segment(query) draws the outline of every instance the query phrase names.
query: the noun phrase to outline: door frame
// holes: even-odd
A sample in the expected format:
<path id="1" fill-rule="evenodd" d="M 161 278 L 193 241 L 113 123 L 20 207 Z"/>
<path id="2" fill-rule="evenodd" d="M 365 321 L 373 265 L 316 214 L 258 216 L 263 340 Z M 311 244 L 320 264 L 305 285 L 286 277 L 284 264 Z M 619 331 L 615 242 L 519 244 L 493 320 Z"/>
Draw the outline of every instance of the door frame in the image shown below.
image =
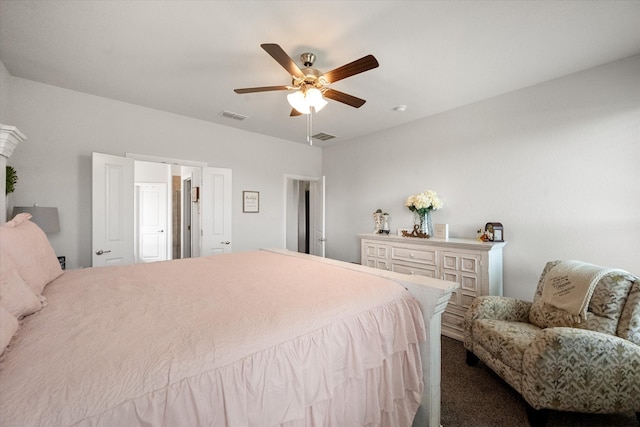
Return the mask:
<path id="1" fill-rule="evenodd" d="M 191 194 L 192 184 L 192 176 L 182 179 L 181 178 L 183 203 L 182 206 L 182 220 L 181 225 L 182 229 L 181 238 L 181 258 L 190 258 L 193 252 L 192 247 L 192 234 L 193 230 L 192 223 L 192 198 Z"/>
<path id="2" fill-rule="evenodd" d="M 173 165 L 181 166 L 202 167 L 207 167 L 208 165 L 206 162 L 178 159 L 156 156 L 134 153 L 128 153 L 128 152 L 124 154 L 126 158 L 131 158 L 134 160 L 150 162 L 157 163 L 163 163 Z"/>
<path id="3" fill-rule="evenodd" d="M 283 208 L 283 234 L 282 247 L 287 249 L 287 226 L 290 219 L 287 214 L 288 213 L 289 193 L 288 189 L 291 181 L 306 181 L 312 183 L 319 183 L 324 180 L 324 176 L 315 176 L 315 177 L 291 174 L 285 174 L 283 178 L 283 191 L 284 195 Z M 312 214 L 311 217 L 310 232 L 308 237 L 310 246 L 310 252 L 313 253 L 315 245 L 315 231 L 320 227 L 324 246 L 326 231 L 325 218 L 318 218 L 317 215 Z M 310 185 L 310 199 L 315 200 L 322 196 L 323 203 L 325 199 L 325 194 L 318 194 L 318 191 L 326 192 L 324 185 L 320 190 L 318 185 Z M 313 211 L 313 207 L 311 207 L 309 211 Z M 323 253 L 327 253 L 324 249 Z"/>

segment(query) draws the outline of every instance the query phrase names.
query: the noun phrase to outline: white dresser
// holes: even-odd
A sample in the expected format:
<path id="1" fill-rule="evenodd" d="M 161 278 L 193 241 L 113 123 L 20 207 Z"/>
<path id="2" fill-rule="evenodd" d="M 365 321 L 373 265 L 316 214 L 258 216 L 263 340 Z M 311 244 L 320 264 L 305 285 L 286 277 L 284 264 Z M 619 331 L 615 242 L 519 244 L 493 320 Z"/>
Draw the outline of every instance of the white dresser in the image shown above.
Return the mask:
<path id="1" fill-rule="evenodd" d="M 492 243 L 468 239 L 428 239 L 372 234 L 360 234 L 361 242 L 361 265 L 407 274 L 415 274 L 438 278 L 459 283 L 460 287 L 454 291 L 442 317 L 442 334 L 455 339 L 462 340 L 464 315 L 475 297 L 479 295 L 502 295 L 503 279 L 502 249 L 507 242 Z"/>

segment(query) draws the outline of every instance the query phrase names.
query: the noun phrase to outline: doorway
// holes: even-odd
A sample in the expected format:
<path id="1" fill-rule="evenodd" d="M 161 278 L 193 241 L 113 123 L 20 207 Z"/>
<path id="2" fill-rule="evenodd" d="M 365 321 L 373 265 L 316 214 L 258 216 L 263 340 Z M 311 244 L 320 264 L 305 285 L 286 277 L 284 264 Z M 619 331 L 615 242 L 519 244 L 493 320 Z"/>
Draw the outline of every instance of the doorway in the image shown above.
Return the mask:
<path id="1" fill-rule="evenodd" d="M 325 257 L 325 198 L 324 194 L 325 188 L 324 177 L 318 178 L 294 176 L 287 175 L 284 180 L 285 194 L 285 246 L 288 250 Z"/>
<path id="2" fill-rule="evenodd" d="M 182 207 L 183 217 L 182 226 L 182 230 L 181 237 L 182 235 L 181 256 L 184 258 L 190 258 L 192 255 L 192 215 L 192 211 L 191 207 L 192 203 L 192 198 L 191 194 L 192 190 L 192 182 L 191 178 L 182 180 L 182 198 L 183 202 Z"/>
<path id="3" fill-rule="evenodd" d="M 173 240 L 180 240 L 181 257 L 196 257 L 213 254 L 232 252 L 231 226 L 232 212 L 231 205 L 232 169 L 212 168 L 201 162 L 168 159 L 128 153 L 123 157 L 93 152 L 92 160 L 92 266 L 135 263 L 140 260 L 134 252 L 140 252 L 140 243 L 136 241 L 139 236 L 138 230 L 141 226 L 137 199 L 140 195 L 136 184 L 164 183 L 166 187 L 166 217 L 163 222 L 164 226 L 156 230 L 164 230 L 167 259 L 174 258 Z M 181 205 L 179 230 L 180 237 L 173 235 L 174 212 L 172 207 L 174 200 Z M 183 193 L 183 182 L 188 181 L 186 194 L 173 194 L 173 176 L 180 176 L 178 189 Z M 199 195 L 194 201 L 191 197 L 195 189 Z M 191 233 L 182 233 L 185 229 Z"/>

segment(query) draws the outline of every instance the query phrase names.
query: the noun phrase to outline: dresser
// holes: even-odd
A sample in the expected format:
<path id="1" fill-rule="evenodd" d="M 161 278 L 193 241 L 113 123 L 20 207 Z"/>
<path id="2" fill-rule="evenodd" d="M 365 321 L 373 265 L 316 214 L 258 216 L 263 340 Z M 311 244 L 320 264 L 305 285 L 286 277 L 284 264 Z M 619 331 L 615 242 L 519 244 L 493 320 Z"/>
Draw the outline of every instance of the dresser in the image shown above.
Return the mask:
<path id="1" fill-rule="evenodd" d="M 448 239 L 428 239 L 372 234 L 360 234 L 361 244 L 361 264 L 371 267 L 406 274 L 422 275 L 456 282 L 461 286 L 453 292 L 451 298 L 442 316 L 442 334 L 458 340 L 463 340 L 463 323 L 465 313 L 476 296 L 483 295 L 502 295 L 503 287 L 503 270 L 502 251 L 507 242 L 482 242 L 477 240 L 452 238 Z"/>

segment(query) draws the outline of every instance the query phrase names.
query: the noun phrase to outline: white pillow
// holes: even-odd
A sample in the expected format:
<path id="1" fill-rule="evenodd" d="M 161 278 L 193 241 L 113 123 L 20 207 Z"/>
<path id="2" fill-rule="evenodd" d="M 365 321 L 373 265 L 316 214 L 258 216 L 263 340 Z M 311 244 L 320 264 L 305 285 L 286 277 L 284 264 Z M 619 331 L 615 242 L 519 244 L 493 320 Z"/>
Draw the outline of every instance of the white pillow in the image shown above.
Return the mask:
<path id="1" fill-rule="evenodd" d="M 11 220 L 0 226 L 0 258 L 10 257 L 15 264 L 20 275 L 35 294 L 40 295 L 47 284 L 58 277 L 63 273 L 57 257 L 44 232 L 35 224 L 29 220 L 31 213 L 21 213 Z"/>
<path id="2" fill-rule="evenodd" d="M 14 263 L 10 257 L 5 256 L 0 258 L 0 303 L 14 316 L 19 319 L 40 310 L 42 306 L 40 299 L 28 286 L 21 277 Z"/>
<path id="3" fill-rule="evenodd" d="M 18 330 L 19 323 L 15 316 L 10 313 L 0 304 L 0 356 L 9 344 L 12 338 Z"/>

